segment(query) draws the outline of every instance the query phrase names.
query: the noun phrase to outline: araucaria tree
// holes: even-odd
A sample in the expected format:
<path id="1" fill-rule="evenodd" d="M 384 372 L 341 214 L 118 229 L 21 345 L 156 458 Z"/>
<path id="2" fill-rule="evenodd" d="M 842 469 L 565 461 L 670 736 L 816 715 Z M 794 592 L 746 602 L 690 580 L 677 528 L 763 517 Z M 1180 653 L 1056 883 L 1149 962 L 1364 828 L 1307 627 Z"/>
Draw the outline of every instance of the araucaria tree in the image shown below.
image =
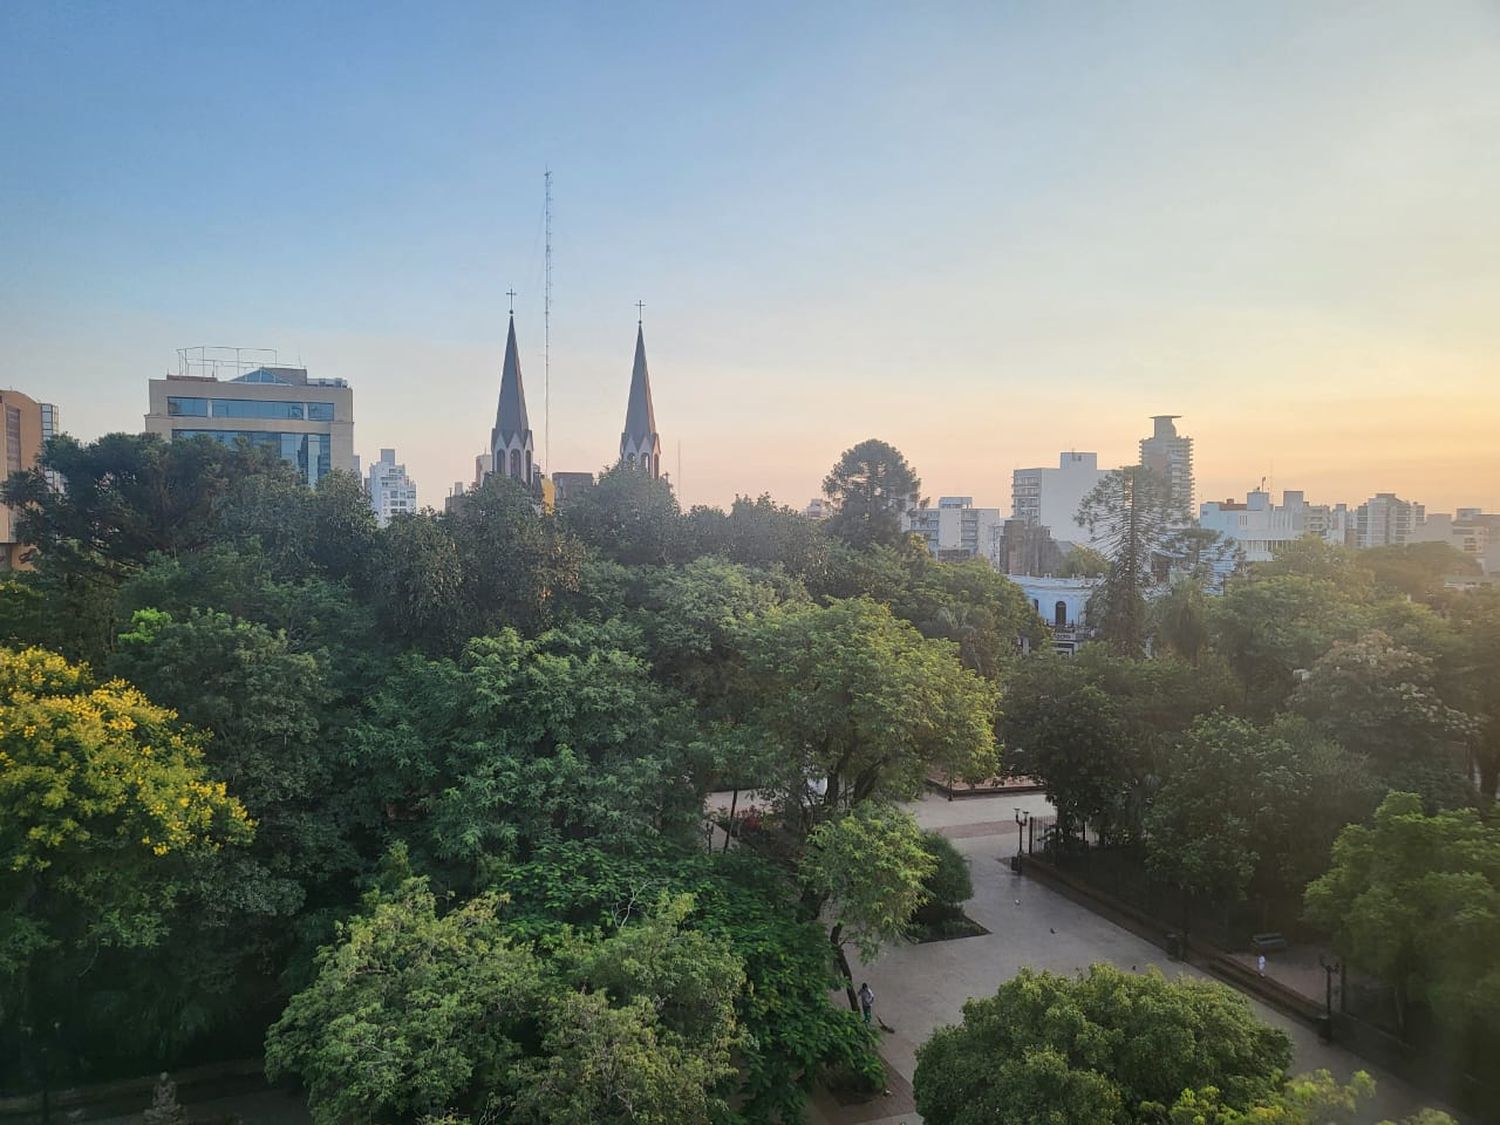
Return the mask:
<path id="1" fill-rule="evenodd" d="M 1082 501 L 1076 515 L 1109 558 L 1109 569 L 1095 597 L 1100 609 L 1093 618 L 1100 623 L 1105 638 L 1115 651 L 1128 655 L 1143 654 L 1150 627 L 1145 593 L 1165 577 L 1169 543 L 1174 531 L 1188 519 L 1164 476 L 1142 466 L 1130 466 L 1107 473 Z"/>
<path id="2" fill-rule="evenodd" d="M 921 482 L 902 454 L 886 442 L 871 438 L 845 451 L 824 480 L 823 491 L 836 510 L 828 525 L 833 535 L 856 547 L 895 543 L 902 536 L 901 515 L 916 503 Z"/>

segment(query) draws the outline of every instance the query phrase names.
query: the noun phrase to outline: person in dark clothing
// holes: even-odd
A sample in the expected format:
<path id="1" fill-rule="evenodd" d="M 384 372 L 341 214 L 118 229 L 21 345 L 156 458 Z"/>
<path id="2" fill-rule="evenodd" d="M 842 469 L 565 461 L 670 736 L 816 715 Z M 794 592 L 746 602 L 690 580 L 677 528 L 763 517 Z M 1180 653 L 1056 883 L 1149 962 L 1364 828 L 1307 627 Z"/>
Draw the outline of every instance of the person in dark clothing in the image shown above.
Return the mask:
<path id="1" fill-rule="evenodd" d="M 872 1020 L 872 1013 L 875 995 L 867 982 L 862 982 L 857 995 L 862 1011 L 865 1023 L 870 1024 Z"/>

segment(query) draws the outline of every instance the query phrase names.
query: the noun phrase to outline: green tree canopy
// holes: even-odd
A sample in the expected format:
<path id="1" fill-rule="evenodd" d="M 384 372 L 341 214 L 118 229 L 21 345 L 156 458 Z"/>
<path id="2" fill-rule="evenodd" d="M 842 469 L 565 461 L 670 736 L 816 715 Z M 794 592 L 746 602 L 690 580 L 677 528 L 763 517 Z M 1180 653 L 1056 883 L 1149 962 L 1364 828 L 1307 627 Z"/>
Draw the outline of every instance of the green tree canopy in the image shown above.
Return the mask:
<path id="1" fill-rule="evenodd" d="M 294 1074 L 306 1084 L 313 1121 L 326 1125 L 349 1121 L 407 1120 L 482 1097 L 484 1092 L 501 1088 L 546 1006 L 540 966 L 530 951 L 507 940 L 498 917 L 499 902 L 495 894 L 482 895 L 441 916 L 424 878 L 407 878 L 389 893 L 372 892 L 366 913 L 336 927 L 335 940 L 318 954 L 316 980 L 293 998 L 266 1038 L 266 1070 L 271 1080 Z"/>
<path id="2" fill-rule="evenodd" d="M 1147 866 L 1184 891 L 1233 901 L 1253 888 L 1260 899 L 1297 890 L 1325 867 L 1333 838 L 1344 825 L 1369 815 L 1377 798 L 1364 761 L 1287 721 L 1264 730 L 1244 719 L 1220 713 L 1198 719 L 1180 742 L 1171 748 L 1161 766 L 1162 781 L 1145 817 Z"/>
<path id="3" fill-rule="evenodd" d="M 867 599 L 850 599 L 825 606 L 780 607 L 759 617 L 744 636 L 754 701 L 746 737 L 757 740 L 761 785 L 776 792 L 790 823 L 803 835 L 818 823 L 865 800 L 905 800 L 917 795 L 929 770 L 982 779 L 995 771 L 993 723 L 997 695 L 991 685 L 960 666 L 951 643 L 927 639 L 881 605 Z"/>
<path id="4" fill-rule="evenodd" d="M 1461 760 L 1455 751 L 1478 730 L 1473 718 L 1445 704 L 1435 687 L 1435 667 L 1431 659 L 1395 644 L 1387 634 L 1372 631 L 1351 642 L 1336 642 L 1313 665 L 1290 699 L 1292 709 L 1350 748 L 1367 755 L 1379 769 L 1388 770 L 1410 762 L 1447 762 L 1456 774 Z"/>
<path id="5" fill-rule="evenodd" d="M 1493 1032 L 1500 1031 L 1500 831 L 1469 808 L 1425 815 L 1420 798 L 1410 793 L 1390 793 L 1380 806 L 1371 825 L 1350 825 L 1338 836 L 1330 869 L 1306 889 L 1307 917 L 1333 934 L 1335 948 L 1354 965 L 1376 976 L 1394 990 L 1399 1018 L 1404 1019 L 1412 1001 L 1423 1001 L 1441 1023 L 1462 1030 L 1473 1021 Z"/>
<path id="6" fill-rule="evenodd" d="M 708 1121 L 722 1117 L 727 1108 L 720 1091 L 735 1071 L 731 1058 L 740 1038 L 735 1005 L 745 981 L 741 962 L 723 941 L 683 927 L 695 904 L 690 896 L 659 900 L 656 912 L 606 938 L 564 932 L 559 946 L 543 957 L 506 936 L 500 897 L 488 892 L 442 914 L 424 879 L 407 877 L 368 897 L 366 913 L 337 928 L 336 940 L 319 953 L 317 979 L 294 998 L 266 1038 L 268 1075 L 296 1074 L 306 1083 L 315 1122 L 406 1120 L 453 1110 L 506 1115 L 506 1119 L 533 1122 L 635 1122 Z M 405 862 L 398 850 L 390 867 L 397 876 Z"/>
<path id="7" fill-rule="evenodd" d="M 608 559 L 630 566 L 667 564 L 679 560 L 684 552 L 685 530 L 679 504 L 668 482 L 618 465 L 601 473 L 595 485 L 570 498 L 561 508 L 558 519 L 563 528 Z"/>
<path id="8" fill-rule="evenodd" d="M 1064 557 L 1063 562 L 1058 571 L 1058 577 L 1067 578 L 1098 578 L 1106 576 L 1109 569 L 1109 560 L 1105 555 L 1091 547 L 1076 543 Z"/>
<path id="9" fill-rule="evenodd" d="M 50 440 L 36 468 L 13 476 L 0 489 L 5 503 L 21 510 L 16 530 L 19 540 L 33 545 L 48 565 L 116 580 L 157 553 L 173 556 L 210 545 L 218 535 L 218 508 L 235 481 L 250 475 L 289 475 L 291 471 L 262 450 L 232 449 L 209 439 L 167 442 L 154 435 L 109 434 L 86 446 L 66 434 Z M 54 491 L 43 474 L 46 470 L 61 473 L 67 488 Z"/>
<path id="10" fill-rule="evenodd" d="M 865 960 L 873 959 L 881 945 L 901 938 L 914 912 L 924 902 L 926 881 L 937 871 L 938 862 L 925 845 L 920 829 L 909 813 L 868 800 L 858 803 L 850 813 L 818 825 L 809 836 L 798 874 L 830 919 L 830 940 L 844 976 L 851 1010 L 857 1007 L 851 971 L 843 947 L 852 942 Z"/>
<path id="11" fill-rule="evenodd" d="M 0 1009 L 13 1014 L 0 1025 L 0 1075 L 32 1061 L 32 1045 L 13 1038 L 25 1027 L 46 1037 L 55 1028 L 82 1044 L 94 1025 L 97 1002 L 89 990 L 115 984 L 119 953 L 159 947 L 176 928 L 193 924 L 178 905 L 220 848 L 249 842 L 254 828 L 243 807 L 203 767 L 202 738 L 123 681 L 95 682 L 86 669 L 46 651 L 0 649 L 0 964 Z M 146 1038 L 158 1031 L 139 1010 L 134 1034 Z"/>
<path id="12" fill-rule="evenodd" d="M 678 838 L 695 830 L 699 816 L 692 728 L 635 650 L 639 637 L 621 627 L 575 624 L 527 642 L 511 630 L 469 642 L 458 662 L 402 656 L 369 702 L 367 716 L 348 733 L 348 763 L 373 806 L 384 810 L 385 829 L 411 842 L 413 856 L 468 886 L 488 859 L 525 856 L 548 840 L 601 838 L 627 848 L 664 836 Z"/>
<path id="13" fill-rule="evenodd" d="M 1021 588 L 981 560 L 953 563 L 933 560 L 924 550 L 911 568 L 911 584 L 893 591 L 890 605 L 896 614 L 912 622 L 926 636 L 950 640 L 957 646 L 962 665 L 988 679 L 998 680 L 1017 652 L 1019 637 L 1039 645 L 1048 634 Z"/>
<path id="14" fill-rule="evenodd" d="M 1044 652 L 1018 664 L 1007 686 L 1005 709 L 1000 724 L 1008 771 L 1039 780 L 1057 811 L 1059 825 L 1066 834 L 1088 823 L 1122 821 L 1133 792 L 1143 780 L 1147 761 L 1146 748 L 1132 738 L 1117 698 L 1091 681 L 1088 669 L 1080 662 Z"/>
<path id="15" fill-rule="evenodd" d="M 1444 579 L 1456 575 L 1474 575 L 1483 573 L 1479 561 L 1447 543 L 1427 542 L 1372 548 L 1360 553 L 1360 562 L 1372 572 L 1377 588 L 1396 595 L 1431 604 L 1445 601 Z"/>
<path id="16" fill-rule="evenodd" d="M 1242 1110 L 1278 1092 L 1291 1055 L 1289 1038 L 1256 1019 L 1245 997 L 1218 983 L 1185 979 L 1171 982 L 1154 969 L 1138 976 L 1097 963 L 1075 978 L 1024 969 L 990 998 L 965 1002 L 961 1025 L 941 1028 L 918 1050 L 914 1084 L 918 1110 L 929 1125 L 1025 1125 L 1038 1121 L 1066 1125 L 1152 1122 L 1186 1090 L 1213 1085 L 1226 1105 Z"/>

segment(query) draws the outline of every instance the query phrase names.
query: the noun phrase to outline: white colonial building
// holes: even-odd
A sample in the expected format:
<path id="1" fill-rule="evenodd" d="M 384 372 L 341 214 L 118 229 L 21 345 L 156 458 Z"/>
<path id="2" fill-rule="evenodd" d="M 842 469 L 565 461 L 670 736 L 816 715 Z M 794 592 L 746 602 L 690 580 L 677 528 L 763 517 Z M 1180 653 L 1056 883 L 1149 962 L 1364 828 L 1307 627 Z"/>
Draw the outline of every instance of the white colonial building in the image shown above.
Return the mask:
<path id="1" fill-rule="evenodd" d="M 1019 586 L 1043 621 L 1052 628 L 1054 645 L 1059 652 L 1071 654 L 1083 640 L 1088 629 L 1087 608 L 1090 599 L 1101 580 L 1096 578 L 1056 578 L 1011 575 L 1010 580 Z"/>

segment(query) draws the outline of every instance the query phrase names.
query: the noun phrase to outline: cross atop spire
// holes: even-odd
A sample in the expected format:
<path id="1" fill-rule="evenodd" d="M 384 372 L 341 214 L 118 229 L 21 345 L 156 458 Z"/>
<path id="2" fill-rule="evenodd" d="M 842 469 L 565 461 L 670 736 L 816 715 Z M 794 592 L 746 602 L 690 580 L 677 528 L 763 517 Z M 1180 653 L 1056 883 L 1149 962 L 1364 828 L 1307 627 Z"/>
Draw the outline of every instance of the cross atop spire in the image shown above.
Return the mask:
<path id="1" fill-rule="evenodd" d="M 514 289 L 509 289 L 506 294 L 510 300 L 509 312 L 512 317 L 514 314 L 514 299 L 517 294 Z"/>
<path id="2" fill-rule="evenodd" d="M 643 315 L 644 303 L 641 299 L 635 303 L 638 310 L 638 328 L 643 324 Z"/>

